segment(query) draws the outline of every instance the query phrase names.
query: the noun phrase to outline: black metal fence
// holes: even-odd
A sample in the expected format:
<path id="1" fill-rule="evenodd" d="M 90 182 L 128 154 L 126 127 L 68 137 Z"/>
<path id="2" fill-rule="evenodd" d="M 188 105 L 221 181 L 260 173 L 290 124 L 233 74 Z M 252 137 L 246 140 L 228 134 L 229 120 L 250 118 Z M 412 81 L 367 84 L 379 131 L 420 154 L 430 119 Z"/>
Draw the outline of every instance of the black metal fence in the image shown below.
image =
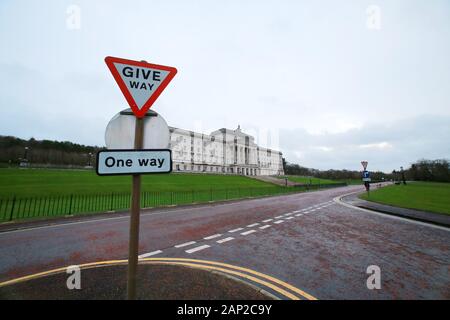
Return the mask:
<path id="1" fill-rule="evenodd" d="M 88 213 L 127 210 L 130 208 L 131 198 L 131 193 L 109 193 L 105 194 L 78 194 L 55 196 L 33 197 L 29 198 L 21 197 L 0 198 L 0 221 L 8 221 L 44 217 L 51 217 L 71 215 L 80 215 Z M 273 186 L 269 187 L 222 189 L 196 190 L 153 192 L 141 192 L 141 207 L 145 208 L 187 204 L 201 203 L 217 201 L 285 194 L 327 188 L 345 186 L 345 183 L 333 184 L 302 185 L 291 187 Z"/>

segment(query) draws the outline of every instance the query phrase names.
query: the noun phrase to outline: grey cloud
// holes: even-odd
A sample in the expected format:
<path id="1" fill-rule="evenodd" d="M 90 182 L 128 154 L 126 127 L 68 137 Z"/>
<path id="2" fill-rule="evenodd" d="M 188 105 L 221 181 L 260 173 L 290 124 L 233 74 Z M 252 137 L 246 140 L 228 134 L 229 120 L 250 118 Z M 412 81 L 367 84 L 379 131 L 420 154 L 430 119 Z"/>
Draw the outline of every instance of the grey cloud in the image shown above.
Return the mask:
<path id="1" fill-rule="evenodd" d="M 368 160 L 372 168 L 387 171 L 395 169 L 402 165 L 406 166 L 421 158 L 450 158 L 450 116 L 421 115 L 421 116 L 408 118 L 387 124 L 371 124 L 358 129 L 349 130 L 343 133 L 314 135 L 310 134 L 305 129 L 285 129 L 280 131 L 280 145 L 283 153 L 288 161 L 300 164 L 304 166 L 322 169 L 328 169 L 332 168 L 339 169 L 359 169 L 359 162 L 364 159 Z"/>

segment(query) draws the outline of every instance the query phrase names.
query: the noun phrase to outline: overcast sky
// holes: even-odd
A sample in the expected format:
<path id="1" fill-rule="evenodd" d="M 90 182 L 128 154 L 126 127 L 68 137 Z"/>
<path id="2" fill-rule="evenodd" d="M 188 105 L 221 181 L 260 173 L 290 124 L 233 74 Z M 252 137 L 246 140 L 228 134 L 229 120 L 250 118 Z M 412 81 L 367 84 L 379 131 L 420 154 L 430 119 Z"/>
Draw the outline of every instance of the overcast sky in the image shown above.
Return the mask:
<path id="1" fill-rule="evenodd" d="M 15 1 L 1 0 L 0 5 L 0 135 L 13 135 L 25 138 L 67 140 L 78 143 L 104 145 L 104 130 L 110 118 L 127 105 L 104 62 L 104 57 L 108 55 L 174 66 L 179 72 L 153 107 L 172 126 L 208 133 L 222 127 L 235 129 L 239 123 L 243 130 L 254 135 L 260 144 L 281 150 L 288 161 L 315 168 L 360 169 L 360 160 L 369 160 L 369 170 L 391 171 L 421 158 L 450 158 L 450 4 L 449 0 L 329 1 L 190 1 L 99 1 Z"/>

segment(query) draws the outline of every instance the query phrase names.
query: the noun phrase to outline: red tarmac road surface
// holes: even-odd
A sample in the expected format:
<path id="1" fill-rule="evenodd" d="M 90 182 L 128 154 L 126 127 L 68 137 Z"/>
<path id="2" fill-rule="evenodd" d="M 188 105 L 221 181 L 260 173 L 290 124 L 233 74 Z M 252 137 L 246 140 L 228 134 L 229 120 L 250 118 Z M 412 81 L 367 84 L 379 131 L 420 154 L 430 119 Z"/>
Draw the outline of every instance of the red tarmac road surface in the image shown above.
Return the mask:
<path id="1" fill-rule="evenodd" d="M 218 261 L 255 270 L 275 277 L 291 284 L 320 299 L 450 299 L 450 229 L 363 211 L 347 207 L 335 202 L 333 198 L 355 191 L 362 191 L 362 186 L 352 186 L 321 191 L 198 206 L 144 210 L 141 215 L 140 236 L 140 254 L 144 257 L 177 257 Z M 59 267 L 97 261 L 127 258 L 128 248 L 129 216 L 117 214 L 82 218 L 75 222 L 65 221 L 46 226 L 41 225 L 23 230 L 0 232 L 0 282 L 18 277 Z M 366 270 L 369 265 L 378 265 L 381 270 L 381 290 L 368 290 L 366 283 L 368 276 Z"/>

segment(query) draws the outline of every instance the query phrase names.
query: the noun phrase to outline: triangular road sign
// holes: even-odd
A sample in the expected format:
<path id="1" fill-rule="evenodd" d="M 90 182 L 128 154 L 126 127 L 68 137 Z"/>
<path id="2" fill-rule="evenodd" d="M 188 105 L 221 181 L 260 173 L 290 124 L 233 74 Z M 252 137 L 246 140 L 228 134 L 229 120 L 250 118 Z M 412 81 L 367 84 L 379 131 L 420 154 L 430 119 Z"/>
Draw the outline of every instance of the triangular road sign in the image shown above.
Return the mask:
<path id="1" fill-rule="evenodd" d="M 363 165 L 364 170 L 366 170 L 368 163 L 367 161 L 361 161 L 362 167 Z"/>
<path id="2" fill-rule="evenodd" d="M 105 61 L 136 117 L 140 118 L 144 117 L 146 113 L 155 101 L 173 78 L 177 72 L 177 68 L 153 64 L 142 61 L 136 61 L 113 57 L 106 57 Z"/>

